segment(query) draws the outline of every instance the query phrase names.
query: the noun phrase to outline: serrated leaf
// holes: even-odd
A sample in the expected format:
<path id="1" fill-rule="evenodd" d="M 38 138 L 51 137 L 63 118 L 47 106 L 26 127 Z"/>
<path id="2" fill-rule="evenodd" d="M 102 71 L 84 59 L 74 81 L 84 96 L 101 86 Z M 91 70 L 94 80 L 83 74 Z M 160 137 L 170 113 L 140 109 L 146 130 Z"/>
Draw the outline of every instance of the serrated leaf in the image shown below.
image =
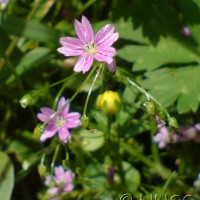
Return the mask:
<path id="1" fill-rule="evenodd" d="M 1 158 L 0 167 L 0 199 L 5 200 L 10 200 L 10 199 L 12 192 L 14 184 L 14 168 L 12 163 L 9 157 L 4 152 L 0 151 L 0 160 Z"/>
<path id="2" fill-rule="evenodd" d="M 136 29 L 133 28 L 133 23 L 131 18 L 129 18 L 129 19 L 125 21 L 125 20 L 121 18 L 116 24 L 115 22 L 115 27 L 117 32 L 119 32 L 120 38 L 129 40 L 136 41 L 140 43 L 147 43 L 148 45 L 149 41 L 148 38 L 147 38 L 143 36 L 143 32 L 142 27 L 140 27 Z"/>
<path id="3" fill-rule="evenodd" d="M 169 37 L 167 38 L 161 38 L 157 46 L 149 45 L 127 45 L 122 48 L 118 50 L 118 56 L 125 60 L 129 61 L 134 63 L 133 68 L 134 71 L 143 70 L 152 70 L 157 68 L 163 65 L 174 63 L 180 63 L 199 62 L 200 60 L 200 55 L 197 54 L 189 48 L 175 40 L 175 39 Z"/>
<path id="4" fill-rule="evenodd" d="M 141 84 L 150 91 L 151 94 L 166 107 L 172 105 L 176 100 L 177 102 L 177 109 L 179 113 L 183 113 L 187 112 L 191 110 L 194 112 L 196 111 L 199 105 L 200 99 L 200 93 L 199 95 L 200 87 L 200 81 L 199 77 L 200 71 L 200 67 L 198 66 L 187 66 L 189 67 L 185 67 L 174 69 L 167 68 L 155 71 L 146 73 L 147 79 L 144 80 Z"/>
<path id="5" fill-rule="evenodd" d="M 22 58 L 16 68 L 16 72 L 18 76 L 19 76 L 31 69 L 32 67 L 36 67 L 39 64 L 49 59 L 51 55 L 51 50 L 47 48 L 42 47 L 38 47 L 38 48 L 32 50 L 26 54 Z M 15 78 L 14 74 L 13 76 L 12 74 L 8 79 L 6 83 L 8 84 L 8 83 L 12 82 Z"/>

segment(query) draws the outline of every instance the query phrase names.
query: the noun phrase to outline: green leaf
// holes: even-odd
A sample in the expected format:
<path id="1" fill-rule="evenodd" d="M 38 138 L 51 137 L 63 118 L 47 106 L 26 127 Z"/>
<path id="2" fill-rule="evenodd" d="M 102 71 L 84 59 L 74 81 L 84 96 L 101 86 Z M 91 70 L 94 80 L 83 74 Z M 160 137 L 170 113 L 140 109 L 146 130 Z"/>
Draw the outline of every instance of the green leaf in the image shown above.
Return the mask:
<path id="1" fill-rule="evenodd" d="M 144 37 L 142 27 L 140 27 L 136 29 L 133 28 L 133 25 L 132 20 L 130 17 L 129 19 L 125 21 L 125 20 L 121 18 L 116 24 L 115 22 L 115 27 L 117 32 L 119 32 L 120 38 L 129 40 L 136 41 L 142 43 L 147 43 L 148 45 L 149 41 L 148 38 Z"/>
<path id="2" fill-rule="evenodd" d="M 12 192 L 14 184 L 14 168 L 12 163 L 9 157 L 4 152 L 0 151 L 0 156 L 1 160 L 0 165 L 0 199 L 5 200 L 10 200 L 10 199 Z"/>
<path id="3" fill-rule="evenodd" d="M 4 29 L 7 33 L 15 35 L 20 37 L 23 36 L 26 38 L 35 40 L 41 42 L 58 42 L 59 34 L 59 32 L 53 28 L 49 26 L 44 25 L 37 21 L 23 19 L 15 16 L 6 16 L 2 21 L 2 29 Z"/>
<path id="4" fill-rule="evenodd" d="M 41 63 L 47 60 L 51 57 L 51 50 L 47 48 L 41 47 L 39 47 L 32 50 L 26 54 L 22 58 L 16 68 L 16 72 L 18 76 L 22 75 L 23 74 L 32 68 L 35 67 Z M 11 82 L 16 78 L 14 77 L 16 76 L 12 75 L 8 78 L 7 83 L 7 84 Z"/>
<path id="5" fill-rule="evenodd" d="M 104 133 L 102 131 L 92 130 L 81 129 L 76 131 L 76 136 L 79 138 L 75 138 L 79 140 L 80 144 L 84 150 L 89 151 L 95 151 L 102 147 L 105 141 Z"/>
<path id="6" fill-rule="evenodd" d="M 119 57 L 130 62 L 134 62 L 133 69 L 134 71 L 143 70 L 152 70 L 159 67 L 163 65 L 174 63 L 180 63 L 199 62 L 200 60 L 200 55 L 197 55 L 193 50 L 172 38 L 168 37 L 169 38 L 161 38 L 157 46 L 149 45 L 127 45 L 120 49 L 119 48 L 118 55 Z"/>
<path id="7" fill-rule="evenodd" d="M 127 185 L 127 191 L 131 193 L 132 193 L 136 192 L 140 184 L 140 181 L 141 179 L 139 171 L 135 168 L 132 167 L 130 163 L 126 162 L 123 162 L 122 165 L 123 165 L 123 169 L 125 172 L 125 177 Z"/>
<path id="8" fill-rule="evenodd" d="M 200 71 L 200 67 L 198 66 L 187 66 L 189 67 L 185 67 L 174 69 L 167 68 L 155 71 L 146 73 L 147 79 L 144 80 L 141 84 L 150 91 L 151 94 L 166 107 L 172 105 L 176 100 L 177 102 L 177 109 L 179 113 L 183 113 L 187 112 L 191 110 L 194 112 L 196 111 L 199 105 L 200 99 L 200 93 L 199 95 L 200 87 L 200 81 L 199 77 Z"/>

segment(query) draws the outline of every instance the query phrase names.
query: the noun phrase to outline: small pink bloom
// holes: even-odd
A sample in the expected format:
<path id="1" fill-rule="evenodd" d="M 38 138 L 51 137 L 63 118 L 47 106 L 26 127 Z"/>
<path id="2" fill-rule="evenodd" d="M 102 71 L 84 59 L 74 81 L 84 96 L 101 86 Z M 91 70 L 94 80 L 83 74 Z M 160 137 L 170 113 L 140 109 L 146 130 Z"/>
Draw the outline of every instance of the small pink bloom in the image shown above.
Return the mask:
<path id="1" fill-rule="evenodd" d="M 153 137 L 154 142 L 158 143 L 158 147 L 160 148 L 164 148 L 171 142 L 175 143 L 176 142 L 178 141 L 178 137 L 177 134 L 173 134 L 171 138 L 170 137 L 170 133 L 167 127 L 165 126 L 163 126 L 160 130 L 154 137 L 154 139 Z"/>
<path id="2" fill-rule="evenodd" d="M 45 180 L 45 185 L 50 187 L 49 188 L 47 191 L 49 195 L 53 196 L 57 195 L 57 196 L 62 192 L 70 192 L 74 189 L 73 180 L 75 176 L 70 170 L 63 170 L 65 169 L 61 166 L 59 166 L 54 168 L 54 176 L 48 175 Z"/>
<path id="3" fill-rule="evenodd" d="M 45 125 L 44 131 L 40 139 L 42 142 L 49 138 L 53 137 L 57 132 L 59 137 L 62 142 L 67 143 L 67 142 L 71 137 L 71 135 L 69 129 L 75 128 L 81 125 L 80 116 L 81 115 L 77 112 L 73 112 L 69 113 L 69 109 L 70 105 L 66 102 L 68 101 L 63 97 L 59 100 L 57 108 L 58 113 L 56 115 L 55 111 L 49 108 L 45 107 L 41 108 L 41 112 L 40 114 L 39 112 L 37 116 L 40 121 L 45 122 L 50 119 L 50 120 L 46 127 Z"/>
<path id="4" fill-rule="evenodd" d="M 187 27 L 183 27 L 181 30 L 182 35 L 185 37 L 190 37 L 191 35 L 190 29 Z"/>
<path id="5" fill-rule="evenodd" d="M 119 35 L 117 32 L 114 32 L 114 27 L 112 24 L 108 24 L 99 30 L 96 35 L 94 35 L 92 27 L 90 23 L 86 17 L 82 15 L 82 19 L 81 22 L 75 20 L 74 25 L 76 33 L 78 37 L 79 38 L 69 37 L 62 37 L 60 40 L 62 47 L 58 48 L 58 52 L 63 54 L 66 56 L 80 56 L 74 67 L 74 71 L 79 72 L 83 71 L 82 72 L 84 73 L 88 71 L 89 71 L 92 66 L 94 60 L 96 60 L 100 62 L 106 62 L 108 69 L 112 72 L 116 71 L 115 70 L 116 64 L 114 58 L 113 58 L 116 54 L 116 50 L 112 47 L 111 47 L 114 42 L 118 39 Z"/>

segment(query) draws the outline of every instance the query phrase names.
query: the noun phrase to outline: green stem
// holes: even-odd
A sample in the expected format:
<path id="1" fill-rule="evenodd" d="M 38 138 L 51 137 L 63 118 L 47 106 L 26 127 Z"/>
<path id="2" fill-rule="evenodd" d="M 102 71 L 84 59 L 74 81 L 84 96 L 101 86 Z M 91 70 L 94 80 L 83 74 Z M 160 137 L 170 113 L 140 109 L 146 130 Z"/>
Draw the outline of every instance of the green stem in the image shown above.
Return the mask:
<path id="1" fill-rule="evenodd" d="M 79 15 L 83 13 L 86 9 L 94 3 L 97 1 L 95 0 L 90 0 L 86 2 L 79 12 Z"/>
<path id="2" fill-rule="evenodd" d="M 118 78 L 120 78 L 120 80 L 126 84 L 128 83 L 129 85 L 134 87 L 135 88 L 141 93 L 146 96 L 147 100 L 150 101 L 150 100 L 152 101 L 160 107 L 165 113 L 167 118 L 169 119 L 170 117 L 170 115 L 161 103 L 151 95 L 143 88 L 136 83 L 129 77 L 123 74 L 118 70 L 116 70 L 116 75 L 114 75 Z"/>
<path id="3" fill-rule="evenodd" d="M 73 74 L 59 81 L 48 86 L 46 87 L 49 88 L 50 88 L 60 84 L 67 81 L 68 80 L 72 78 L 73 78 L 79 74 L 77 73 L 73 73 Z"/>
<path id="4" fill-rule="evenodd" d="M 61 88 L 57 94 L 54 101 L 53 109 L 55 109 L 58 101 L 66 86 L 64 83 Z"/>
<path id="5" fill-rule="evenodd" d="M 51 119 L 52 119 L 57 115 L 70 103 L 71 103 L 81 90 L 83 86 L 91 77 L 96 69 L 96 65 L 90 72 L 86 79 L 84 81 L 74 94 L 64 105 L 53 114 L 49 117 L 47 121 L 42 124 L 41 128 L 43 128 L 48 124 Z"/>
<path id="6" fill-rule="evenodd" d="M 70 99 L 69 102 L 72 102 L 73 100 L 78 94 L 84 85 L 91 77 L 94 73 L 95 69 L 96 71 L 96 67 L 96 66 L 92 68 L 94 69 L 92 69 L 87 77 L 81 85 Z"/>
<path id="7" fill-rule="evenodd" d="M 57 156 L 59 151 L 60 145 L 58 144 L 57 143 L 56 147 L 53 157 L 53 159 L 51 163 L 51 173 L 53 174 L 54 167 Z"/>
<path id="8" fill-rule="evenodd" d="M 90 96 L 95 83 L 98 77 L 101 70 L 102 69 L 99 69 L 96 74 L 91 86 L 88 93 L 84 107 L 83 116 L 86 116 L 87 108 Z"/>

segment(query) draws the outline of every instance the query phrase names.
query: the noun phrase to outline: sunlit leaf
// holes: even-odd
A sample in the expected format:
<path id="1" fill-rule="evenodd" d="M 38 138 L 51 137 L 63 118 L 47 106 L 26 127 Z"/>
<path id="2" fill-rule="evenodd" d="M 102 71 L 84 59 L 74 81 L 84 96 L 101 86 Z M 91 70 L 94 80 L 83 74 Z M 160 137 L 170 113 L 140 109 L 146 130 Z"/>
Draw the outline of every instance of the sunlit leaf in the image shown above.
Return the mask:
<path id="1" fill-rule="evenodd" d="M 134 71 L 143 70 L 152 70 L 159 67 L 163 65 L 174 63 L 180 63 L 199 62 L 200 60 L 200 53 L 199 55 L 192 50 L 186 46 L 173 39 L 169 37 L 167 38 L 162 38 L 159 42 L 157 46 L 149 45 L 126 45 L 120 49 L 119 48 L 118 55 L 118 56 L 127 61 L 132 62 L 134 63 L 133 68 Z"/>
<path id="2" fill-rule="evenodd" d="M 149 90 L 151 94 L 155 96 L 164 106 L 168 106 L 172 105 L 176 100 L 177 102 L 177 110 L 181 113 L 187 112 L 191 110 L 194 112 L 196 111 L 199 105 L 200 99 L 200 93 L 199 95 L 200 87 L 200 81 L 199 77 L 200 71 L 200 67 L 198 66 L 187 66 L 189 67 L 185 67 L 174 69 L 167 68 L 151 72 L 150 72 L 146 74 L 147 78 L 142 83 L 143 86 Z"/>

